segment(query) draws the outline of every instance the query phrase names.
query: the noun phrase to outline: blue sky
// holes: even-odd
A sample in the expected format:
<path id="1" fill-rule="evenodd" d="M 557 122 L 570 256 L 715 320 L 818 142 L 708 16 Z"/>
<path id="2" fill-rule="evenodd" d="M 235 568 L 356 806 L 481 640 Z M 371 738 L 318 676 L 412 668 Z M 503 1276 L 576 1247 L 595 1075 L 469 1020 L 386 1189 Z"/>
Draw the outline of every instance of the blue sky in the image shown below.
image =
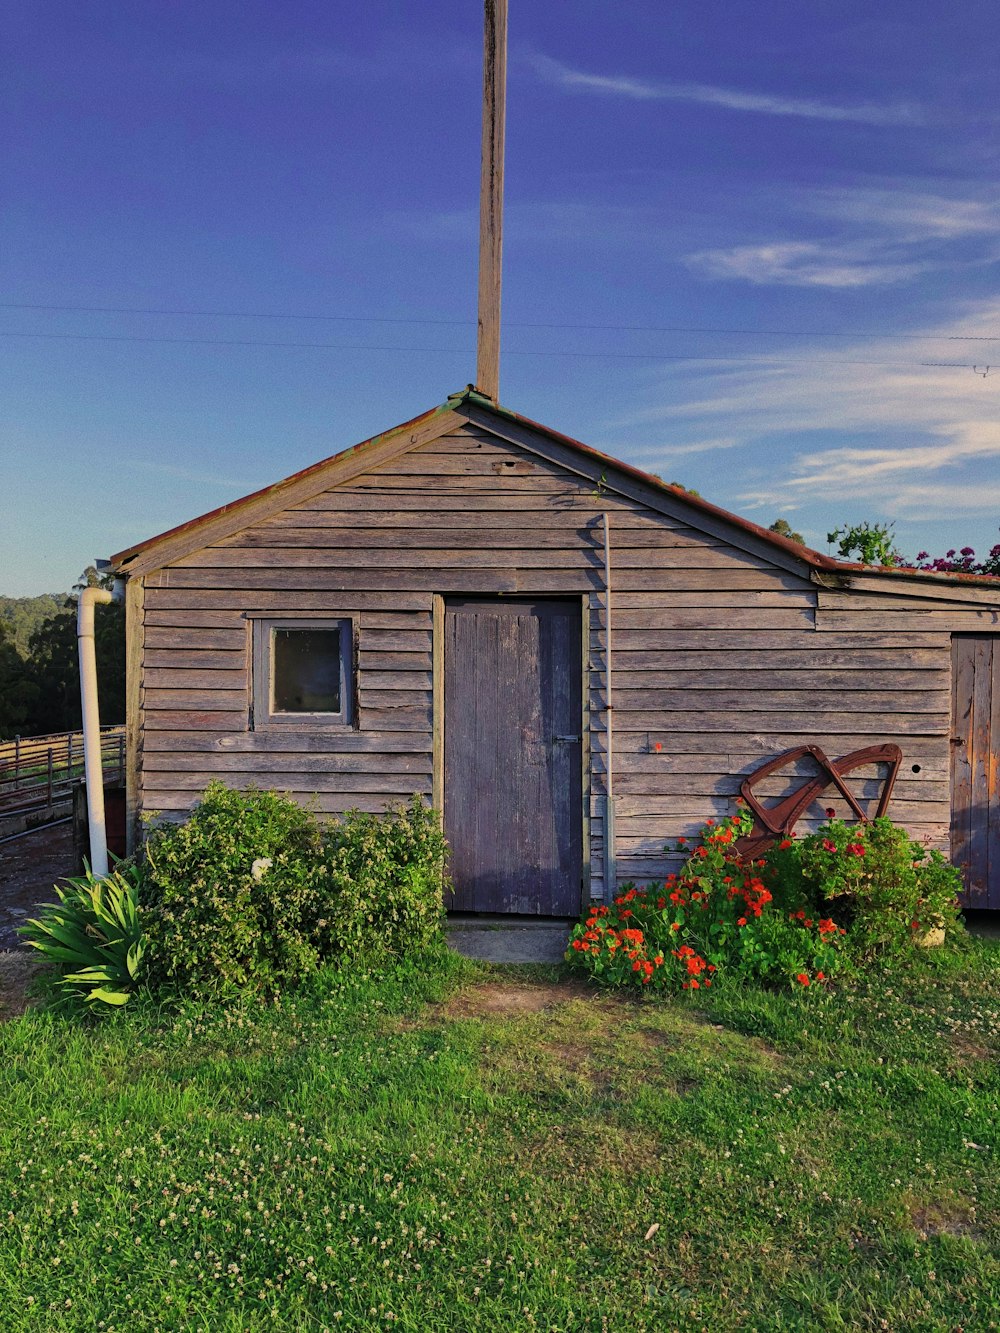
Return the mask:
<path id="1" fill-rule="evenodd" d="M 1000 10 L 990 3 L 714 0 L 665 6 L 655 0 L 537 4 L 511 0 L 501 401 L 765 524 L 782 514 L 823 550 L 828 528 L 865 518 L 893 522 L 903 550 L 993 545 L 1000 520 L 1000 120 L 996 96 Z M 432 406 L 473 377 L 482 12 L 478 0 L 423 0 L 422 4 L 100 3 L 12 0 L 4 17 L 0 242 L 0 592 L 17 595 L 66 589 L 87 563 L 270 482 Z"/>

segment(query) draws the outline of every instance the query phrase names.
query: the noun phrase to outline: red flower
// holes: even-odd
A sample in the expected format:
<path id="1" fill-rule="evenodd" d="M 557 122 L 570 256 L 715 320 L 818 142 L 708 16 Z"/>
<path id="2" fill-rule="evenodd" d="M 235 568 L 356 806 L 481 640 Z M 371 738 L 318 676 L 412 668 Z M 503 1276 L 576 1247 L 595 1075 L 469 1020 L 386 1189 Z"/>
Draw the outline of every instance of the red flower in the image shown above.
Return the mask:
<path id="1" fill-rule="evenodd" d="M 816 973 L 816 980 L 820 981 L 824 981 L 826 980 L 824 972 L 821 970 Z"/>
<path id="2" fill-rule="evenodd" d="M 806 987 L 811 983 L 807 974 L 801 972 L 796 975 L 796 979 L 802 986 Z"/>
<path id="3" fill-rule="evenodd" d="M 831 852 L 835 852 L 838 850 L 836 844 L 826 837 L 822 842 L 822 846 L 825 851 Z"/>
<path id="4" fill-rule="evenodd" d="M 747 925 L 747 919 L 744 915 L 737 919 L 737 924 L 740 928 Z"/>
<path id="5" fill-rule="evenodd" d="M 779 850 L 786 850 L 792 846 L 792 841 L 789 837 L 780 842 L 779 846 Z"/>
<path id="6" fill-rule="evenodd" d="M 827 807 L 825 810 L 826 817 L 829 819 L 833 819 L 836 814 L 835 808 L 831 807 Z"/>

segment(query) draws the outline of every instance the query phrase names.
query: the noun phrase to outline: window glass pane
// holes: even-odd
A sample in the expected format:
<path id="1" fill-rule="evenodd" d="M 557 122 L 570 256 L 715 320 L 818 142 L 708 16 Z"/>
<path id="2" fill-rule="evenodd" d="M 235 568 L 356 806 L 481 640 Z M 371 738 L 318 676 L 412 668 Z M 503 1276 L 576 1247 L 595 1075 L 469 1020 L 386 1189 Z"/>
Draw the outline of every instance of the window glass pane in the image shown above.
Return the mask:
<path id="1" fill-rule="evenodd" d="M 341 632 L 339 627 L 333 630 L 299 629 L 274 629 L 273 634 L 272 670 L 273 712 L 341 713 Z"/>

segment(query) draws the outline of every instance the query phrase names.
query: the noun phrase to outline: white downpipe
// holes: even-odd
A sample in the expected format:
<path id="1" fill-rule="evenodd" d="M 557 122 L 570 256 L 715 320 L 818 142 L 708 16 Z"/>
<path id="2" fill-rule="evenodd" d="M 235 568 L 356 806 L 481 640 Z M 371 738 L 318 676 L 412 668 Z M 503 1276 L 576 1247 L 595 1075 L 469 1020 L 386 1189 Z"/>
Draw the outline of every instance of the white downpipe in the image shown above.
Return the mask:
<path id="1" fill-rule="evenodd" d="M 611 904 L 617 889 L 617 867 L 615 821 L 614 770 L 614 709 L 612 693 L 612 578 L 610 526 L 608 512 L 602 514 L 603 525 L 605 600 L 605 665 L 606 757 L 605 792 L 603 807 L 604 861 L 604 902 Z"/>
<path id="2" fill-rule="evenodd" d="M 87 587 L 81 591 L 78 602 L 77 627 L 80 673 L 85 774 L 90 842 L 90 867 L 96 877 L 105 877 L 109 871 L 105 817 L 105 810 L 94 627 L 94 609 L 96 604 L 110 603 L 115 599 L 110 591 L 99 587 Z"/>

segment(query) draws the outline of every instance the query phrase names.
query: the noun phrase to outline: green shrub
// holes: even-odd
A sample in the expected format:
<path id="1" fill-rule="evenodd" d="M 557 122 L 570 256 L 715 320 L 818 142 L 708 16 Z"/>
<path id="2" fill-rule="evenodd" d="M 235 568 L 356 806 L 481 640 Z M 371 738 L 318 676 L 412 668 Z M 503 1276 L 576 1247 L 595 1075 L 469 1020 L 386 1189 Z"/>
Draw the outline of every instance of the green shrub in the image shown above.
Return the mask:
<path id="1" fill-rule="evenodd" d="M 960 874 L 938 851 L 929 851 L 886 818 L 850 826 L 831 818 L 814 835 L 780 840 L 762 860 L 746 863 L 733 851 L 734 844 L 752 828 L 752 816 L 743 808 L 721 823 L 708 822 L 694 841 L 680 840 L 689 855 L 681 870 L 653 889 L 626 885 L 610 906 L 593 906 L 572 934 L 566 957 L 570 964 L 603 983 L 701 990 L 724 976 L 770 985 L 785 984 L 805 988 L 879 960 L 897 959 L 914 950 L 928 931 L 941 927 L 953 931 L 959 924 L 956 896 L 961 886 Z"/>
<path id="2" fill-rule="evenodd" d="M 316 874 L 322 837 L 315 817 L 288 797 L 256 790 L 235 791 L 213 781 L 186 823 L 153 826 L 145 847 L 147 869 L 142 899 L 149 945 L 150 983 L 200 994 L 231 988 L 276 991 L 295 982 L 317 966 L 316 925 L 322 904 Z"/>
<path id="3" fill-rule="evenodd" d="M 202 995 L 233 989 L 274 993 L 298 985 L 323 962 L 345 956 L 402 956 L 427 946 L 441 934 L 443 873 L 447 847 L 436 816 L 415 796 L 409 805 L 380 816 L 351 812 L 326 827 L 289 797 L 255 790 L 233 791 L 214 781 L 186 823 L 153 827 L 146 845 L 147 870 L 143 901 L 149 944 L 150 984 Z"/>
<path id="4" fill-rule="evenodd" d="M 57 988 L 65 1002 L 95 1008 L 124 1005 L 140 979 L 144 949 L 139 904 L 142 871 L 134 864 L 120 861 L 111 873 L 101 880 L 88 871 L 85 876 L 67 880 L 68 888 L 54 887 L 59 902 L 42 906 L 40 918 L 29 920 L 20 930 L 21 935 L 57 968 Z"/>
<path id="5" fill-rule="evenodd" d="M 391 955 L 402 957 L 442 938 L 443 908 L 447 846 L 437 814 L 426 807 L 417 795 L 405 806 L 395 807 L 380 816 L 351 811 L 325 831 L 323 840 L 324 920 L 320 923 L 319 942 L 324 956 Z"/>
<path id="6" fill-rule="evenodd" d="M 957 896 L 962 887 L 960 872 L 938 852 L 912 840 L 905 830 L 883 816 L 867 824 L 849 825 L 832 818 L 807 837 L 786 839 L 772 847 L 766 858 L 765 878 L 772 889 L 806 914 L 827 910 L 847 932 L 848 953 L 857 964 L 910 951 L 928 931 L 941 927 L 953 931 L 959 924 Z"/>
<path id="7" fill-rule="evenodd" d="M 601 982 L 689 990 L 708 988 L 722 976 L 771 985 L 791 984 L 800 987 L 828 981 L 843 965 L 843 933 L 829 917 L 793 914 L 783 893 L 773 891 L 762 881 L 760 863 L 745 863 L 732 851 L 735 842 L 750 831 L 754 819 L 742 806 L 735 815 L 718 823 L 709 820 L 695 841 L 681 840 L 682 848 L 690 853 L 679 873 L 669 875 L 663 885 L 643 890 L 627 884 L 610 906 L 594 906 L 574 930 L 566 956 L 568 962 Z"/>

